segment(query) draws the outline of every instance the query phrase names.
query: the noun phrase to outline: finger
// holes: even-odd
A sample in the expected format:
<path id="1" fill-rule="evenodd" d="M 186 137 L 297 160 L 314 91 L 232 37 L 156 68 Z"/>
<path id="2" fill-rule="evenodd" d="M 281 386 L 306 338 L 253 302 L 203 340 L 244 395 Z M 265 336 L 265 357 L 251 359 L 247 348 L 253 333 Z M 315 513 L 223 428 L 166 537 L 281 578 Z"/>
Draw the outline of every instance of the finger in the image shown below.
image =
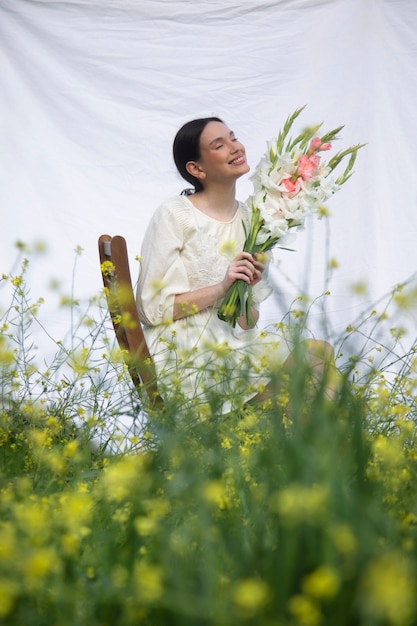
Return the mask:
<path id="1" fill-rule="evenodd" d="M 235 259 L 235 261 L 247 260 L 248 262 L 253 264 L 254 262 L 254 257 L 248 252 L 241 251 L 243 252 L 239 253 Z"/>
<path id="2" fill-rule="evenodd" d="M 253 263 L 246 259 L 241 259 L 241 260 L 234 262 L 233 266 L 234 265 L 238 271 L 243 271 L 251 273 L 253 273 L 255 270 Z"/>
<path id="3" fill-rule="evenodd" d="M 255 268 L 250 262 L 246 261 L 240 265 L 240 271 L 244 273 L 251 279 L 254 277 L 256 270 Z"/>
<path id="4" fill-rule="evenodd" d="M 249 269 L 248 267 L 244 266 L 239 266 L 241 267 L 237 267 L 234 273 L 234 278 L 237 279 L 241 279 L 249 283 L 253 280 L 254 276 L 254 272 Z"/>
<path id="5" fill-rule="evenodd" d="M 265 269 L 265 265 L 262 263 L 258 261 L 254 261 L 254 266 L 256 270 L 261 272 L 262 273 Z"/>
<path id="6" fill-rule="evenodd" d="M 256 274 L 258 275 L 254 275 L 250 282 L 251 286 L 252 285 L 256 284 L 260 282 L 262 278 L 262 275 L 260 274 Z"/>

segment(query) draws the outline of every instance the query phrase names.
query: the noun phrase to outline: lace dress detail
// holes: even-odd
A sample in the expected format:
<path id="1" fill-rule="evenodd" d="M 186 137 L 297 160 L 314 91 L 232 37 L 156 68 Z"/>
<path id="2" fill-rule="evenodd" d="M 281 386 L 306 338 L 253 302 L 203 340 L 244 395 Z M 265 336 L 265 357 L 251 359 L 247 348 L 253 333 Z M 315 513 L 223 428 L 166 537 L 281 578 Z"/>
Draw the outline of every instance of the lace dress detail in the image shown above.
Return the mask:
<path id="1" fill-rule="evenodd" d="M 219 222 L 207 216 L 194 207 L 191 207 L 191 217 L 195 226 L 198 239 L 196 243 L 199 252 L 198 259 L 189 268 L 190 289 L 195 289 L 220 282 L 223 280 L 227 266 L 243 247 L 244 239 L 244 232 L 242 224 L 241 210 L 240 206 L 230 222 Z"/>

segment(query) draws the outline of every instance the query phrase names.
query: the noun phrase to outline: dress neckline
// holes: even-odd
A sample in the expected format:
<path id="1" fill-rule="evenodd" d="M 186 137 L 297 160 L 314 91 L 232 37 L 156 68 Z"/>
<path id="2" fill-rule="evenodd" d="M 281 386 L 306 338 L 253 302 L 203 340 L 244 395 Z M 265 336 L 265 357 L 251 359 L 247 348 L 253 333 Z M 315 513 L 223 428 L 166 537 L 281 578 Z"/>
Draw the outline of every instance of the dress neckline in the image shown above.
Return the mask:
<path id="1" fill-rule="evenodd" d="M 195 206 L 188 196 L 182 196 L 191 206 L 198 214 L 204 217 L 208 220 L 221 224 L 229 224 L 235 221 L 238 216 L 240 212 L 240 203 L 241 202 L 237 201 L 236 211 L 230 220 L 220 220 L 207 214 Z"/>

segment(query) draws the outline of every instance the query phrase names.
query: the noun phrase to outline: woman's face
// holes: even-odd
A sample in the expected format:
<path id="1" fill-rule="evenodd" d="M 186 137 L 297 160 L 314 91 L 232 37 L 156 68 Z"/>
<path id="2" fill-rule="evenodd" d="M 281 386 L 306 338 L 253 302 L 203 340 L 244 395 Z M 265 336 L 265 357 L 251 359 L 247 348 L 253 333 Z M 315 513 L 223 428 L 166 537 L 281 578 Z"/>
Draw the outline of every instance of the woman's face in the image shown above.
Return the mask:
<path id="1" fill-rule="evenodd" d="M 235 180 L 249 171 L 249 167 L 246 160 L 246 154 L 244 146 L 235 136 L 234 132 L 229 129 L 224 123 L 213 121 L 206 125 L 200 137 L 200 157 L 196 164 L 200 171 L 201 175 L 201 181 L 204 186 L 212 181 L 223 182 L 230 180 Z"/>

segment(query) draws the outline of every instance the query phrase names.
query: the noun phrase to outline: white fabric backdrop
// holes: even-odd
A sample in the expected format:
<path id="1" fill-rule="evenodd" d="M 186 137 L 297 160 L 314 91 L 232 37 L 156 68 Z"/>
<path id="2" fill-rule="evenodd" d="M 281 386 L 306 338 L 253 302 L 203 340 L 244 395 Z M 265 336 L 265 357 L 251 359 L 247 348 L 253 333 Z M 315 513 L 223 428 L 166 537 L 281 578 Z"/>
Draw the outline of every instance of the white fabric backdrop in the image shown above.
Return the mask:
<path id="1" fill-rule="evenodd" d="M 8 274 L 13 264 L 15 240 L 31 244 L 40 238 L 48 245 L 48 254 L 32 265 L 31 295 L 47 297 L 45 326 L 57 339 L 65 324 L 44 289 L 55 277 L 70 294 L 75 246 L 85 249 L 78 261 L 75 288 L 77 296 L 88 298 L 101 288 L 96 239 L 103 231 L 127 237 L 134 276 L 139 269 L 136 261 L 146 224 L 159 202 L 184 188 L 172 164 L 171 145 L 178 126 L 194 117 L 215 114 L 223 118 L 245 144 L 251 166 L 256 166 L 268 139 L 275 135 L 289 113 L 307 103 L 302 123 L 324 121 L 327 129 L 346 123 L 340 147 L 367 141 L 358 158 L 355 175 L 330 202 L 331 219 L 312 223 L 297 237 L 295 254 L 278 252 L 270 273 L 277 292 L 262 309 L 263 324 L 280 318 L 301 288 L 316 296 L 329 288 L 332 295 L 325 299 L 331 322 L 337 330 L 359 315 L 365 304 L 352 295 L 352 283 L 367 282 L 369 303 L 416 271 L 417 203 L 416 181 L 417 3 L 413 0 L 206 0 L 0 0 L 0 142 L 1 152 L 0 185 L 1 229 L 0 272 Z M 328 285 L 326 267 L 332 256 L 340 263 Z M 252 191 L 248 179 L 239 182 L 239 195 L 242 199 Z M 3 288 L 2 306 L 7 304 Z M 416 326 L 411 313 L 412 333 Z"/>

